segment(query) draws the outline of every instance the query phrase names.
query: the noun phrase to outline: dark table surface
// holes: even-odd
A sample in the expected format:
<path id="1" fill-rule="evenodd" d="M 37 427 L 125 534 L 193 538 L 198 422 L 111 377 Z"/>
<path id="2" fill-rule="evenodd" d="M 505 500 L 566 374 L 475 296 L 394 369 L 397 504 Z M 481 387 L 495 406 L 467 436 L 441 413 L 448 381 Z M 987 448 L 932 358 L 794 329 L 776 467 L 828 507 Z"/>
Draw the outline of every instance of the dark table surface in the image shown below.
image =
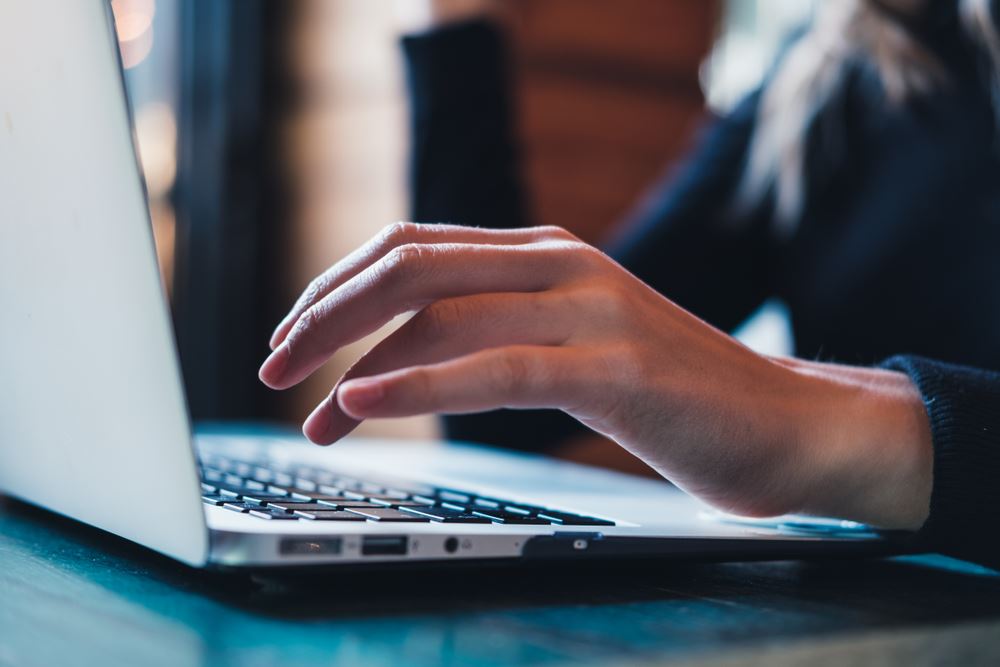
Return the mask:
<path id="1" fill-rule="evenodd" d="M 17 502 L 0 498 L 0 665 L 394 665 L 695 664 L 699 665 L 870 664 L 1000 664 L 1000 573 L 936 556 L 837 562 L 784 562 L 715 564 L 651 563 L 529 569 L 450 569 L 426 572 L 310 573 L 295 578 L 221 574 L 192 570 L 120 539 Z"/>

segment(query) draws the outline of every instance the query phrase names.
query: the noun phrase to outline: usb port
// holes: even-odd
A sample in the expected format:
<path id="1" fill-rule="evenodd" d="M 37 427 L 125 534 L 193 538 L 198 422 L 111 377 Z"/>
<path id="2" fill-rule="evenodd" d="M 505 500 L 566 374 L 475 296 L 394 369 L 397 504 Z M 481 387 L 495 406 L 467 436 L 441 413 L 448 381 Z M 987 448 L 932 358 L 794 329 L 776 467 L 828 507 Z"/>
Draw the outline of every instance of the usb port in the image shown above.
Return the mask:
<path id="1" fill-rule="evenodd" d="M 407 555 L 407 536 L 365 536 L 362 541 L 361 552 L 363 556 Z"/>

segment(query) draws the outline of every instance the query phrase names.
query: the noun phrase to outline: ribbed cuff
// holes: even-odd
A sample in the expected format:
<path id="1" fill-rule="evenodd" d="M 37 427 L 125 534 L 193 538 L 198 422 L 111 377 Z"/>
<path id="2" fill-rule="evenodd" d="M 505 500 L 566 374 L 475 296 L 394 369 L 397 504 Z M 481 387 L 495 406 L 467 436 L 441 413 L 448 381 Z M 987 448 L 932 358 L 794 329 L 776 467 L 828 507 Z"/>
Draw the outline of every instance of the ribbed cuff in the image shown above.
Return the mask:
<path id="1" fill-rule="evenodd" d="M 470 20 L 450 24 L 416 35 L 404 36 L 402 42 L 411 101 L 416 107 L 415 111 L 419 113 L 422 107 L 435 107 L 444 100 L 450 106 L 461 104 L 477 110 L 492 102 L 506 104 L 507 64 L 508 50 L 501 30 L 489 20 Z"/>
<path id="2" fill-rule="evenodd" d="M 881 365 L 885 368 L 906 373 L 920 390 L 930 422 L 934 449 L 933 484 L 929 517 L 919 532 L 918 539 L 923 548 L 1000 568 L 1000 373 L 986 371 L 940 363 L 917 357 L 900 356 L 891 358 Z"/>

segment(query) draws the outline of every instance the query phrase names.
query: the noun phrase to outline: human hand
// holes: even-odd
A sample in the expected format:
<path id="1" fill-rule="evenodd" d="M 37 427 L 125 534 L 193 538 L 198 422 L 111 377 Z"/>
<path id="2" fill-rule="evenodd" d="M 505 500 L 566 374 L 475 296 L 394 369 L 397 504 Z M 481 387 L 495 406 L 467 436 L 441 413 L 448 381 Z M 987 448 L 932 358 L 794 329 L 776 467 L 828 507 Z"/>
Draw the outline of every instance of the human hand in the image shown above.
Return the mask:
<path id="1" fill-rule="evenodd" d="M 416 315 L 365 354 L 307 419 L 303 431 L 314 442 L 326 444 L 345 436 L 364 418 L 481 411 L 499 408 L 559 408 L 620 444 L 683 489 L 725 511 L 757 517 L 795 512 L 842 516 L 890 527 L 917 527 L 924 518 L 929 494 L 929 433 L 919 396 L 904 374 L 765 358 L 665 299 L 599 251 L 559 228 L 500 230 L 402 223 L 393 225 L 313 281 L 277 329 L 259 376 L 267 385 L 280 390 L 300 383 L 341 347 L 371 333 L 399 314 L 416 310 Z"/>

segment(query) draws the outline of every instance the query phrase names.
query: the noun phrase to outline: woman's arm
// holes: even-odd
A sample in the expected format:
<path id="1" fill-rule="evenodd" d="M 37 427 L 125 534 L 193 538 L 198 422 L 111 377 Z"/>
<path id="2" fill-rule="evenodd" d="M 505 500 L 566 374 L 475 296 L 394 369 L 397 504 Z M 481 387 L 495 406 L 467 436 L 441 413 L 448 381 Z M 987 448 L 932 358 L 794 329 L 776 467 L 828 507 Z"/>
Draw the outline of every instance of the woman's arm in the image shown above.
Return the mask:
<path id="1" fill-rule="evenodd" d="M 738 514 L 764 516 L 793 512 L 845 517 L 889 528 L 918 529 L 927 515 L 931 484 L 931 435 L 919 392 L 903 372 L 773 359 L 761 356 L 662 297 L 605 255 L 560 229 L 480 230 L 447 225 L 395 225 L 318 278 L 275 331 L 273 352 L 261 368 L 261 380 L 275 388 L 292 387 L 317 369 L 333 351 L 373 331 L 400 313 L 414 310 L 418 313 L 364 356 L 306 421 L 303 432 L 316 443 L 330 443 L 344 436 L 362 419 L 433 413 L 463 413 L 500 408 L 557 408 L 615 441 L 682 488 L 721 509 Z"/>
<path id="2" fill-rule="evenodd" d="M 770 206 L 766 202 L 749 210 L 736 207 L 734 195 L 743 172 L 745 159 L 756 120 L 758 92 L 746 98 L 726 116 L 713 119 L 702 129 L 690 154 L 677 165 L 672 166 L 665 177 L 651 189 L 605 247 L 609 254 L 644 282 L 683 307 L 725 331 L 733 330 L 775 292 L 769 270 L 779 258 L 780 249 L 770 225 Z"/>

